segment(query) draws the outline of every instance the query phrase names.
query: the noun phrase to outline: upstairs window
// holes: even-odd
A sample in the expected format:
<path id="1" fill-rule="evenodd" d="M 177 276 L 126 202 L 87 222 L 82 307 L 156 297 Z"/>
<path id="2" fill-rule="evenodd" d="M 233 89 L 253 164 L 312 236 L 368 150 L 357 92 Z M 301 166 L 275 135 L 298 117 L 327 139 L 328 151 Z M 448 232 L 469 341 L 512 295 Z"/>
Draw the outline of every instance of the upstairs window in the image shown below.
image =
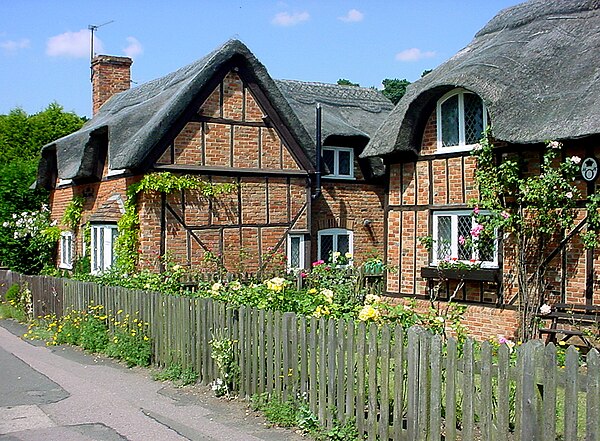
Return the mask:
<path id="1" fill-rule="evenodd" d="M 92 274 L 99 274 L 111 268 L 115 260 L 116 256 L 114 251 L 116 239 L 118 235 L 117 224 L 106 224 L 102 225 L 98 224 L 94 224 L 91 228 L 91 269 Z"/>
<path id="2" fill-rule="evenodd" d="M 440 261 L 458 261 L 466 263 L 480 263 L 482 268 L 498 268 L 498 246 L 497 231 L 493 238 L 476 237 L 478 228 L 478 224 L 472 214 L 472 210 L 461 210 L 459 211 L 438 211 L 433 213 L 433 237 L 434 241 L 433 252 L 433 265 L 437 266 Z M 484 216 L 487 213 L 481 212 Z"/>
<path id="3" fill-rule="evenodd" d="M 326 261 L 330 260 L 334 252 L 338 252 L 343 256 L 348 253 L 353 254 L 353 232 L 350 230 L 338 228 L 320 230 L 318 233 L 318 259 Z"/>
<path id="4" fill-rule="evenodd" d="M 480 97 L 473 93 L 462 89 L 457 89 L 446 94 L 438 101 L 437 108 L 437 130 L 438 150 L 443 152 L 448 151 L 454 151 L 467 150 L 479 142 L 488 123 L 487 118 L 487 111 L 483 102 Z"/>
<path id="5" fill-rule="evenodd" d="M 323 160 L 330 172 L 326 177 L 329 178 L 335 178 L 354 179 L 354 151 L 352 148 L 344 147 L 334 147 L 329 146 L 323 147 L 322 154 Z"/>
<path id="6" fill-rule="evenodd" d="M 60 268 L 67 269 L 72 269 L 73 265 L 73 247 L 74 249 L 73 233 L 70 231 L 62 231 L 60 239 Z"/>

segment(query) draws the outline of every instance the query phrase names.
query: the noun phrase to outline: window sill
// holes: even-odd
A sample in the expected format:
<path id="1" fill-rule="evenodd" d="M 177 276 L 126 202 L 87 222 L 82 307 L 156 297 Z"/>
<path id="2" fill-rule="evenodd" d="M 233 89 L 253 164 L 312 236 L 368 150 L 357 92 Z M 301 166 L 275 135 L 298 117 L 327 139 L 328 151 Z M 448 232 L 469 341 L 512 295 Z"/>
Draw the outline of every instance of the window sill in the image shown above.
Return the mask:
<path id="1" fill-rule="evenodd" d="M 459 280 L 478 281 L 499 283 L 501 274 L 499 269 L 493 269 L 481 268 L 469 270 L 467 269 L 440 269 L 436 267 L 421 267 L 421 276 L 425 279 L 440 279 Z"/>

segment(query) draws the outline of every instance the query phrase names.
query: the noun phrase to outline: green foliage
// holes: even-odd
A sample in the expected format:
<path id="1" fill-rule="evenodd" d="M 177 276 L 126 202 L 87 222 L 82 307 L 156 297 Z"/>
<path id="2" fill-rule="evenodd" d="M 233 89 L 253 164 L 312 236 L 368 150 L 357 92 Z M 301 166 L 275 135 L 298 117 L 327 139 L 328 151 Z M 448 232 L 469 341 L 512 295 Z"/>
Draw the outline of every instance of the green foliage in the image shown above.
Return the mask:
<path id="1" fill-rule="evenodd" d="M 137 211 L 137 198 L 139 193 L 153 192 L 163 194 L 171 194 L 177 191 L 188 190 L 194 191 L 205 197 L 215 197 L 233 192 L 238 188 L 238 184 L 228 183 L 219 183 L 215 184 L 207 182 L 196 176 L 188 175 L 177 175 L 167 172 L 147 174 L 138 182 L 130 186 L 127 190 L 127 198 L 125 202 L 125 212 L 117 224 L 119 235 L 115 243 L 116 261 L 116 266 L 122 271 L 130 274 L 135 272 L 139 255 L 139 215 Z"/>
<path id="2" fill-rule="evenodd" d="M 308 405 L 305 400 L 299 399 L 295 399 L 290 396 L 287 400 L 283 400 L 280 396 L 274 395 L 270 396 L 266 393 L 261 394 L 256 394 L 251 397 L 251 409 L 262 412 L 270 423 L 277 426 L 286 428 L 297 427 L 317 441 L 355 441 L 360 439 L 356 426 L 355 419 L 350 419 L 343 423 L 335 419 L 332 428 L 327 429 L 320 424 L 317 417 L 311 412 Z"/>
<path id="3" fill-rule="evenodd" d="M 425 77 L 427 75 L 432 72 L 433 69 L 427 69 L 423 71 L 421 75 L 421 78 Z"/>
<path id="4" fill-rule="evenodd" d="M 21 322 L 31 320 L 33 315 L 33 303 L 32 294 L 26 283 L 22 287 L 18 284 L 14 284 L 10 286 L 5 294 L 5 298 L 7 306 L 5 309 L 4 314 L 11 317 L 4 317 L 7 318 L 14 318 Z"/>
<path id="5" fill-rule="evenodd" d="M 9 303 L 14 306 L 18 304 L 20 301 L 20 285 L 15 283 L 8 288 L 5 294 L 5 300 Z"/>
<path id="6" fill-rule="evenodd" d="M 184 369 L 181 364 L 171 364 L 165 369 L 153 375 L 154 380 L 159 381 L 169 381 L 173 382 L 176 386 L 180 387 L 195 384 L 198 378 L 198 374 L 190 367 Z"/>
<path id="7" fill-rule="evenodd" d="M 219 371 L 220 377 L 213 382 L 211 386 L 217 397 L 227 395 L 236 390 L 239 380 L 239 367 L 235 362 L 235 346 L 237 342 L 227 337 L 226 334 L 227 329 L 220 329 L 214 332 L 213 338 L 210 342 L 211 350 L 211 358 L 214 359 Z"/>
<path id="8" fill-rule="evenodd" d="M 67 226 L 70 230 L 75 231 L 77 230 L 81 221 L 82 213 L 85 200 L 82 196 L 74 196 L 73 198 L 66 207 L 62 219 L 62 223 Z"/>
<path id="9" fill-rule="evenodd" d="M 61 137 L 80 129 L 86 119 L 78 116 L 71 112 L 65 112 L 61 105 L 54 102 L 41 112 L 30 116 L 20 108 L 15 108 L 7 115 L 0 115 L 0 163 L 6 164 L 18 157 L 27 160 L 38 159 L 41 147 Z"/>
<path id="10" fill-rule="evenodd" d="M 43 205 L 41 211 L 25 211 L 13 214 L 9 220 L 4 222 L 0 228 L 2 238 L 0 240 L 3 262 L 11 269 L 27 274 L 37 274 L 47 265 L 52 262 L 58 240 L 60 236 L 60 231 L 50 219 L 50 213 L 47 206 Z"/>
<path id="11" fill-rule="evenodd" d="M 555 248 L 555 240 L 573 227 L 577 210 L 577 204 L 580 194 L 575 184 L 580 158 L 575 156 L 560 161 L 563 145 L 556 141 L 548 142 L 543 152 L 539 172 L 521 173 L 527 168 L 519 155 L 504 154 L 500 161 L 490 140 L 489 129 L 481 141 L 481 146 L 472 152 L 477 161 L 476 180 L 480 190 L 480 200 L 473 202 L 489 211 L 490 215 L 480 216 L 476 219 L 484 228 L 483 233 L 489 237 L 493 231 L 501 231 L 510 237 L 516 259 L 515 273 L 518 279 L 519 304 L 522 311 L 521 339 L 525 341 L 536 337 L 535 316 L 544 301 L 545 283 L 544 279 L 546 268 L 545 259 Z M 588 202 L 588 231 L 583 238 L 586 246 L 596 246 L 600 244 L 597 233 L 600 222 L 598 197 L 594 196 Z"/>
<path id="12" fill-rule="evenodd" d="M 358 83 L 354 83 L 347 79 L 338 79 L 337 82 L 338 85 L 345 86 L 360 86 L 360 84 Z"/>
<path id="13" fill-rule="evenodd" d="M 42 204 L 47 201 L 48 195 L 45 190 L 30 188 L 36 178 L 39 156 L 41 147 L 80 128 L 86 120 L 71 113 L 64 112 L 61 106 L 53 102 L 42 112 L 29 116 L 21 108 L 14 109 L 7 115 L 0 115 L 0 223 L 4 224 L 13 220 L 13 215 L 19 215 L 24 212 L 29 213 L 39 211 Z M 46 244 L 44 239 L 24 238 L 26 237 L 15 238 L 12 230 L 5 227 L 0 229 L 0 261 L 13 270 L 29 274 L 40 272 L 44 266 L 53 262 L 53 244 Z"/>
<path id="14" fill-rule="evenodd" d="M 406 88 L 411 83 L 405 79 L 400 80 L 398 79 L 384 79 L 382 82 L 384 88 L 382 91 L 383 95 L 385 96 L 393 102 L 393 104 L 397 104 L 406 92 Z"/>
<path id="15" fill-rule="evenodd" d="M 113 314 L 112 311 L 105 311 L 103 305 L 91 305 L 86 310 L 70 310 L 61 319 L 51 314 L 33 321 L 24 337 L 31 339 L 46 339 L 48 345 L 69 344 L 79 346 L 88 351 L 98 353 L 103 353 L 108 356 L 122 360 L 129 366 L 149 366 L 152 355 L 152 345 L 149 336 L 149 324 L 142 321 L 135 315 L 125 314 L 120 310 Z"/>
<path id="16" fill-rule="evenodd" d="M 27 317 L 24 311 L 20 308 L 15 308 L 12 304 L 8 303 L 0 303 L 0 319 L 14 319 L 20 322 L 27 322 Z"/>
<path id="17" fill-rule="evenodd" d="M 132 273 L 127 273 L 123 272 L 121 267 L 112 268 L 99 275 L 92 275 L 88 273 L 74 273 L 72 277 L 77 280 L 90 281 L 107 286 L 120 286 L 131 289 L 137 289 L 164 293 L 171 295 L 182 295 L 184 288 L 181 283 L 182 276 L 186 273 L 186 269 L 180 265 L 173 264 L 167 256 L 161 261 L 165 271 L 160 273 L 156 273 L 146 269 Z"/>

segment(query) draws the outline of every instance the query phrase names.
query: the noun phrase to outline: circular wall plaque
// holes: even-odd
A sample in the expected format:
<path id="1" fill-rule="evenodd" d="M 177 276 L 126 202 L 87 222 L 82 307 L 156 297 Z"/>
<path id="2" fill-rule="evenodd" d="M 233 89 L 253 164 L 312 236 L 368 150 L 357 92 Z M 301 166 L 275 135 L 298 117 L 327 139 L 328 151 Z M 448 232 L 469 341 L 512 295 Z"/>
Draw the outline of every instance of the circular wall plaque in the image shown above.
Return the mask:
<path id="1" fill-rule="evenodd" d="M 580 171 L 582 176 L 585 181 L 590 182 L 594 181 L 598 177 L 599 167 L 598 160 L 594 157 L 586 157 L 581 163 Z"/>

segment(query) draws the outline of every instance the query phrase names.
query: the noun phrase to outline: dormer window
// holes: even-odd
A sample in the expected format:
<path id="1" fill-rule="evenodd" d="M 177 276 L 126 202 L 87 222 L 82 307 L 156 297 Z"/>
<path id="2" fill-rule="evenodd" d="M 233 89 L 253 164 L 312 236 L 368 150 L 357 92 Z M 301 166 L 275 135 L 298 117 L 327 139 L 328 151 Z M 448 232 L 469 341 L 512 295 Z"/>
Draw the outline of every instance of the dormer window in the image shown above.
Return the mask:
<path id="1" fill-rule="evenodd" d="M 330 172 L 326 177 L 331 178 L 354 179 L 354 149 L 347 147 L 340 147 L 324 146 L 322 150 L 322 155 L 324 163 L 326 164 Z"/>
<path id="2" fill-rule="evenodd" d="M 485 105 L 479 96 L 464 89 L 455 89 L 442 97 L 437 104 L 437 137 L 438 151 L 442 152 L 468 150 L 478 143 L 482 136 L 482 134 L 488 123 L 487 118 L 487 111 Z"/>

